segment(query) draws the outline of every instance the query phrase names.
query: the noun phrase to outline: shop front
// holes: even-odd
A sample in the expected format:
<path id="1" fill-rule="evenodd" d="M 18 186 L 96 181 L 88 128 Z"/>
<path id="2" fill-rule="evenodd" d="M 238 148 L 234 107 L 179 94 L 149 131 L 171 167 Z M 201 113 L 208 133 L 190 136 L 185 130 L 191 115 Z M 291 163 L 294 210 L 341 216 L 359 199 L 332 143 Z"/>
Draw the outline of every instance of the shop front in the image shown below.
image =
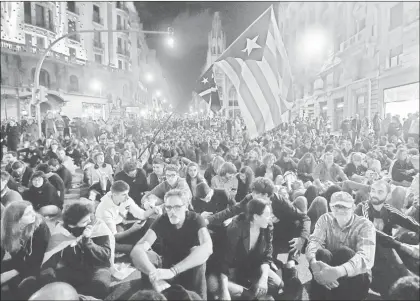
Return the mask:
<path id="1" fill-rule="evenodd" d="M 400 86 L 387 89 L 384 89 L 384 110 L 385 114 L 399 115 L 401 119 L 407 117 L 408 113 L 414 113 L 419 111 L 419 81 L 414 83 L 408 84 Z"/>

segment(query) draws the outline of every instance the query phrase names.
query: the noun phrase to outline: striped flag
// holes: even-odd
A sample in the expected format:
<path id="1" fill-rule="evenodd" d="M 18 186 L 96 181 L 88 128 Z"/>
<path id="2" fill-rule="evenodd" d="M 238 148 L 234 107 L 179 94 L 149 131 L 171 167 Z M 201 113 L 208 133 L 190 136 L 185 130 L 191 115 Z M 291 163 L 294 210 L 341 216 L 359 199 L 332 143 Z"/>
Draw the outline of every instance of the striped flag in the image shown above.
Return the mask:
<path id="1" fill-rule="evenodd" d="M 195 92 L 207 102 L 213 111 L 217 111 L 221 109 L 221 106 L 218 92 L 214 77 L 213 70 L 213 64 L 204 73 L 196 83 Z"/>
<path id="2" fill-rule="evenodd" d="M 237 92 L 239 106 L 251 139 L 255 138 L 279 125 L 282 121 L 287 121 L 287 112 L 293 107 L 293 94 L 291 69 L 287 55 L 274 14 L 272 5 L 234 41 L 216 61 L 215 65 L 220 67 L 235 87 Z"/>

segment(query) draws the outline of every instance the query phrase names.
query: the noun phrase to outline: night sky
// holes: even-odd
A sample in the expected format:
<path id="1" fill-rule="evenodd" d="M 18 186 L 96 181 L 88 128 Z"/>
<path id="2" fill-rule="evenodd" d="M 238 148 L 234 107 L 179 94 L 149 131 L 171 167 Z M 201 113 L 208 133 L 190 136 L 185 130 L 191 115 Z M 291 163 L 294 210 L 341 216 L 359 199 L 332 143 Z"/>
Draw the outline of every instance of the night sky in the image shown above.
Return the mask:
<path id="1" fill-rule="evenodd" d="M 212 16 L 215 11 L 220 11 L 222 20 L 222 26 L 227 36 L 227 46 L 232 42 L 262 13 L 270 6 L 273 2 L 155 2 L 134 2 L 145 30 L 167 30 L 168 26 L 174 27 L 176 43 L 175 49 L 166 49 L 162 40 L 150 35 L 147 39 L 149 47 L 157 50 L 157 55 L 172 94 L 167 96 L 173 104 L 180 102 L 179 110 L 183 111 L 191 99 L 191 93 L 198 78 L 202 73 L 206 60 L 208 41 L 208 34 L 211 29 Z"/>

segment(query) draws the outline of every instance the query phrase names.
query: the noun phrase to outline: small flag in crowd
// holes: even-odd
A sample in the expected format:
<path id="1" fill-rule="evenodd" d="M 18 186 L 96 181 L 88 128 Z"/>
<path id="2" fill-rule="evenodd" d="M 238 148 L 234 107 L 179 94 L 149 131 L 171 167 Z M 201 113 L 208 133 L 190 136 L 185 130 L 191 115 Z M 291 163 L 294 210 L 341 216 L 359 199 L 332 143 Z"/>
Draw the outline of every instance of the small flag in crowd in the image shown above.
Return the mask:
<path id="1" fill-rule="evenodd" d="M 211 110 L 215 112 L 220 110 L 221 106 L 218 92 L 214 77 L 213 70 L 213 64 L 207 70 L 201 77 L 198 81 L 196 85 L 195 92 L 203 98 L 206 102 L 210 104 Z"/>
<path id="2" fill-rule="evenodd" d="M 265 132 L 274 128 L 287 118 L 285 113 L 292 109 L 293 101 L 292 76 L 289 61 L 287 55 L 274 14 L 272 5 L 234 41 L 216 61 L 214 65 L 219 66 L 236 88 L 239 106 L 251 139 L 259 136 Z"/>

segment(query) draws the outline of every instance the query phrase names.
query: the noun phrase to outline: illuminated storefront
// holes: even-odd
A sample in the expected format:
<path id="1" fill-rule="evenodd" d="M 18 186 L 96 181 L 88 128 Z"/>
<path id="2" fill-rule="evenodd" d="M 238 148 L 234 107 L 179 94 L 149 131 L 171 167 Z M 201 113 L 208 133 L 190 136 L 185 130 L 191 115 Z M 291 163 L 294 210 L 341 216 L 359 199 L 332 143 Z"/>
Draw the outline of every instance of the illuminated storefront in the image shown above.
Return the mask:
<path id="1" fill-rule="evenodd" d="M 390 113 L 393 115 L 400 115 L 401 118 L 405 118 L 409 113 L 413 113 L 419 111 L 419 82 L 414 83 L 391 88 L 388 89 L 384 89 L 384 110 L 385 114 Z"/>

